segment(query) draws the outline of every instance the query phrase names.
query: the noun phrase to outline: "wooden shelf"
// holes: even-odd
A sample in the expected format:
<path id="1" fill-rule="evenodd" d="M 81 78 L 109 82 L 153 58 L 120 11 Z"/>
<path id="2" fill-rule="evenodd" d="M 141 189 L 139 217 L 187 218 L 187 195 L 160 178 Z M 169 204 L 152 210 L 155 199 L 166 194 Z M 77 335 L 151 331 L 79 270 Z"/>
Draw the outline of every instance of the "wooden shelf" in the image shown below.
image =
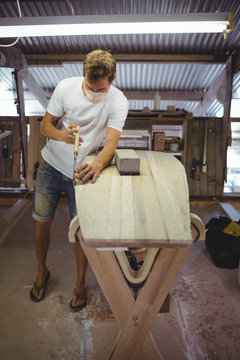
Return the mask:
<path id="1" fill-rule="evenodd" d="M 164 150 L 163 152 L 167 153 L 176 154 L 184 154 L 184 150 L 173 151 L 169 150 Z M 156 149 L 155 151 L 157 151 Z"/>
<path id="2" fill-rule="evenodd" d="M 169 111 L 145 111 L 129 111 L 127 119 L 125 125 L 124 130 L 141 130 L 145 130 L 146 134 L 150 134 L 151 138 L 151 150 L 153 150 L 152 143 L 153 137 L 153 133 L 157 131 L 163 131 L 152 128 L 156 125 L 177 126 L 182 126 L 182 138 L 183 144 L 181 144 L 181 150 L 175 151 L 168 150 L 164 150 L 164 152 L 182 156 L 181 157 L 181 162 L 185 165 L 186 160 L 187 138 L 187 120 L 193 119 L 192 113 L 187 112 L 183 110 Z"/>

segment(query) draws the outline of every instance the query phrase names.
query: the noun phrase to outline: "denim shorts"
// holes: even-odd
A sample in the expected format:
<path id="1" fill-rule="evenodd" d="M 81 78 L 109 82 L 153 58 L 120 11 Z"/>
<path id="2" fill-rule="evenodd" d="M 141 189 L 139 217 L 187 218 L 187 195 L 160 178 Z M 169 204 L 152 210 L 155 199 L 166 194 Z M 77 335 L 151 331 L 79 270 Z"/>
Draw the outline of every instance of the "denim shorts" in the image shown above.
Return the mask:
<path id="1" fill-rule="evenodd" d="M 38 221 L 45 222 L 53 219 L 61 195 L 64 191 L 66 194 L 68 199 L 70 219 L 77 215 L 75 199 L 75 193 L 73 185 L 73 180 L 64 175 L 58 171 L 45 161 L 46 160 L 41 159 L 40 165 L 37 174 L 36 183 L 34 188 L 33 199 L 33 218 Z"/>

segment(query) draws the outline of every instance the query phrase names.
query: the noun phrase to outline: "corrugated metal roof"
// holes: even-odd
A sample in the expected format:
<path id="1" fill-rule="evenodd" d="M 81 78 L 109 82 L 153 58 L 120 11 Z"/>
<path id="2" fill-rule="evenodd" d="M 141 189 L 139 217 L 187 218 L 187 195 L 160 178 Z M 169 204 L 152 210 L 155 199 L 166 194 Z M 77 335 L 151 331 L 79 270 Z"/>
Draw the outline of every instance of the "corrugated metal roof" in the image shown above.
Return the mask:
<path id="1" fill-rule="evenodd" d="M 221 64 L 214 64 L 210 65 L 204 64 L 199 65 L 195 64 L 145 64 L 124 63 L 120 64 L 117 64 L 117 76 L 114 85 L 122 90 L 169 90 L 167 91 L 176 90 L 206 90 L 209 86 L 219 75 L 226 65 Z M 30 71 L 40 86 L 45 89 L 49 90 L 53 90 L 60 80 L 70 77 L 79 76 L 83 76 L 83 64 L 73 64 L 65 63 L 61 66 L 53 66 L 29 67 Z"/>
<path id="2" fill-rule="evenodd" d="M 233 81 L 233 92 L 239 91 L 240 94 L 240 72 L 234 76 Z"/>
<path id="3" fill-rule="evenodd" d="M 110 50 L 114 53 L 126 52 L 137 53 L 145 52 L 154 53 L 223 53 L 236 50 L 240 41 L 240 5 L 239 0 L 221 0 L 217 1 L 207 0 L 176 0 L 166 2 L 157 0 L 136 0 L 132 1 L 116 0 L 111 1 L 107 0 L 91 0 L 87 1 L 71 1 L 76 15 L 100 15 L 123 14 L 152 14 L 200 12 L 230 11 L 234 12 L 236 27 L 234 32 L 228 36 L 227 40 L 223 40 L 222 34 L 160 34 L 138 35 L 116 35 L 112 36 L 108 35 L 100 36 L 70 36 L 37 38 L 20 38 L 19 45 L 25 53 L 85 53 L 97 48 L 101 48 L 106 50 Z M 22 0 L 21 3 L 22 16 L 50 16 L 71 15 L 71 9 L 66 1 L 26 1 Z M 0 17 L 16 17 L 18 14 L 16 2 L 10 1 L 5 1 L 0 3 Z"/>
<path id="4" fill-rule="evenodd" d="M 210 107 L 207 110 L 203 115 L 210 116 L 216 116 L 221 109 L 223 109 L 223 105 L 217 100 L 214 100 Z M 221 117 L 223 115 L 222 113 Z"/>
<path id="5" fill-rule="evenodd" d="M 117 69 L 116 86 L 124 90 L 135 90 L 133 89 L 143 90 L 204 90 L 208 88 L 210 84 L 214 81 L 225 67 L 223 64 L 214 64 L 210 65 L 204 64 L 148 64 L 129 64 L 125 63 L 123 64 L 118 64 Z"/>
<path id="6" fill-rule="evenodd" d="M 193 91 L 200 90 L 206 91 L 214 80 L 216 79 L 223 69 L 225 65 L 203 65 L 199 66 L 195 64 L 183 64 L 178 66 L 176 71 L 173 64 L 119 64 L 117 67 L 117 76 L 114 85 L 123 90 L 132 90 L 136 89 L 145 91 L 152 90 L 161 90 L 159 91 L 170 90 L 178 91 L 191 90 Z M 83 72 L 82 68 L 82 64 L 64 64 L 60 67 L 55 66 L 39 67 L 29 67 L 30 71 L 38 83 L 40 87 L 46 90 L 53 91 L 58 82 L 65 78 L 75 76 L 82 76 Z M 197 105 L 195 101 L 172 101 L 161 100 L 161 109 L 165 111 L 168 105 L 174 105 L 178 108 L 184 109 L 192 113 Z M 13 69 L 7 68 L 0 68 L 0 74 L 1 84 L 4 84 L 4 89 L 8 90 L 12 89 L 12 74 Z M 129 100 L 129 109 L 134 109 L 139 110 L 147 106 L 153 111 L 153 100 L 139 100 Z M 222 106 L 217 100 L 208 110 L 206 115 L 215 115 Z M 29 107 L 26 114 L 43 114 L 43 109 L 36 101 L 35 109 L 30 113 Z M 233 92 L 240 88 L 240 73 L 234 77 L 233 88 Z M 0 97 L 5 98 L 12 98 L 11 92 L 7 91 L 4 95 L 0 93 Z M 27 86 L 23 83 L 24 90 L 27 90 Z M 32 104 L 31 108 L 33 109 L 34 100 L 31 100 Z M 29 94 L 25 99 L 29 99 Z"/>
<path id="7" fill-rule="evenodd" d="M 222 34 L 170 34 L 126 35 L 82 36 L 42 37 L 20 39 L 16 46 L 22 49 L 25 54 L 73 54 L 86 53 L 94 49 L 99 48 L 112 51 L 112 53 L 137 54 L 209 54 L 228 55 L 240 48 L 240 0 L 234 0 L 173 0 L 169 1 L 149 0 L 71 0 L 76 15 L 141 14 L 153 14 L 199 12 L 226 12 L 233 11 L 236 25 L 234 30 L 224 41 Z M 118 63 L 115 85 L 123 90 L 137 90 L 148 91 L 152 90 L 171 91 L 206 91 L 223 70 L 224 64 L 180 63 Z M 41 88 L 52 91 L 60 80 L 69 77 L 82 75 L 82 63 L 63 63 L 63 66 L 41 66 L 29 68 Z M 32 1 L 20 0 L 22 16 L 48 16 L 71 15 L 71 9 L 67 1 Z M 16 0 L 0 2 L 0 17 L 14 17 L 18 16 Z M 166 109 L 168 105 L 174 105 L 178 108 L 183 108 L 188 111 L 193 111 L 198 103 L 193 101 L 184 101 L 178 102 L 163 100 L 161 104 L 162 109 Z M 5 89 L 12 89 L 11 69 L 0 68 L 0 84 Z M 153 100 L 129 100 L 129 109 L 142 109 L 146 106 L 153 110 Z M 26 91 L 26 104 L 31 101 L 32 113 L 43 112 L 40 105 L 34 106 L 35 100 L 30 100 L 31 96 Z M 222 105 L 217 101 L 212 104 L 207 113 L 214 116 Z M 240 74 L 234 77 L 233 88 L 235 92 L 240 88 Z M 23 88 L 27 90 L 25 83 Z"/>
<path id="8" fill-rule="evenodd" d="M 72 77 L 83 76 L 83 65 L 74 63 L 75 64 L 73 64 L 66 63 L 61 66 L 54 66 L 30 67 L 29 69 L 32 74 L 38 83 L 43 89 L 52 90 L 55 88 L 59 81 L 64 79 L 65 78 Z"/>

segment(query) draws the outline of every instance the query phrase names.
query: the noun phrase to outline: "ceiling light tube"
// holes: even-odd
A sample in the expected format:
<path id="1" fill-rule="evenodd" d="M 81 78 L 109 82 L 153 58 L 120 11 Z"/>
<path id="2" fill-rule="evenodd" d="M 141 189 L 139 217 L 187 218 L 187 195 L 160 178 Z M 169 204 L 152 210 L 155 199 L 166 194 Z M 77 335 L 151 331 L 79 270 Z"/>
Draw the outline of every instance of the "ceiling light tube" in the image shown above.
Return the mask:
<path id="1" fill-rule="evenodd" d="M 139 34 L 162 33 L 221 33 L 231 31 L 230 26 L 230 13 L 185 13 L 183 14 L 161 14 L 157 15 L 153 14 L 141 15 L 101 15 L 79 16 L 62 16 L 7 18 L 0 18 L 0 38 L 23 37 L 48 36 L 81 35 L 99 35 L 122 34 Z"/>

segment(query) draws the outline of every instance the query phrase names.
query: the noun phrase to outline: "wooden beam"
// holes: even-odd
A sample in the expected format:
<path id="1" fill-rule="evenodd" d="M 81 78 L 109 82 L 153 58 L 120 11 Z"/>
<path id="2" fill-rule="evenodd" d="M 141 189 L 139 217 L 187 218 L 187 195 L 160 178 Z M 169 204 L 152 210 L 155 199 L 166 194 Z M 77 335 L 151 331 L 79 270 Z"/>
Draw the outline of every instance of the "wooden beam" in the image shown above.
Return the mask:
<path id="1" fill-rule="evenodd" d="M 21 77 L 19 75 L 19 71 L 21 70 L 15 70 L 14 72 L 14 76 L 16 84 L 17 96 L 17 112 L 19 116 L 20 130 L 20 138 L 22 151 L 23 165 L 23 169 L 22 174 L 24 178 L 26 178 L 27 168 L 27 131 L 25 115 L 24 99 L 23 86 Z"/>
<path id="2" fill-rule="evenodd" d="M 226 77 L 226 70 L 225 68 L 222 72 L 215 81 L 214 81 L 205 94 L 202 100 L 198 105 L 194 111 L 193 114 L 195 116 L 203 116 L 205 112 L 216 98 L 217 98 L 217 93 L 219 89 L 222 85 L 223 84 Z"/>
<path id="3" fill-rule="evenodd" d="M 232 122 L 240 122 L 240 116 L 239 118 L 235 117 L 231 117 L 230 120 Z"/>
<path id="4" fill-rule="evenodd" d="M 20 49 L 12 47 L 8 48 L 1 48 L 0 53 L 0 67 L 6 67 L 13 68 L 17 70 L 22 69 L 25 65 L 24 59 L 22 53 L 22 52 Z"/>
<path id="5" fill-rule="evenodd" d="M 9 131 L 7 130 L 0 133 L 0 139 L 6 138 L 7 137 L 11 135 L 12 133 L 12 131 Z"/>
<path id="6" fill-rule="evenodd" d="M 230 143 L 230 113 L 232 94 L 233 70 L 232 59 L 231 55 L 226 62 L 226 67 L 219 76 L 210 87 L 204 96 L 203 100 L 197 107 L 194 111 L 194 116 L 200 116 L 204 115 L 204 112 L 208 109 L 212 102 L 216 99 L 223 104 L 224 109 L 223 124 L 223 156 L 222 161 L 223 165 L 224 177 L 225 179 L 226 165 L 227 147 Z"/>
<path id="7" fill-rule="evenodd" d="M 161 100 L 166 100 L 185 101 L 201 101 L 204 95 L 204 91 L 158 91 L 161 98 Z M 152 100 L 154 99 L 155 91 L 123 91 L 124 95 L 126 96 L 128 100 Z"/>
<path id="8" fill-rule="evenodd" d="M 29 90 L 34 96 L 39 103 L 40 103 L 44 110 L 45 110 L 48 104 L 49 100 L 48 93 L 41 88 L 33 76 L 27 68 L 26 68 L 19 70 L 19 76 L 26 84 L 28 86 Z"/>
<path id="9" fill-rule="evenodd" d="M 224 84 L 225 85 L 220 88 L 223 90 L 222 95 L 222 99 L 224 108 L 223 123 L 223 161 L 224 178 L 226 177 L 227 155 L 227 146 L 232 144 L 231 143 L 231 130 L 230 115 L 231 105 L 232 95 L 233 73 L 232 56 L 230 56 L 226 63 L 226 70 L 225 75 Z"/>
<path id="10" fill-rule="evenodd" d="M 120 62 L 147 63 L 197 63 L 211 64 L 218 63 L 225 63 L 227 57 L 220 57 L 213 54 L 145 54 L 113 54 L 113 55 L 117 62 L 122 63 Z M 26 59 L 29 66 L 46 65 L 57 65 L 61 66 L 63 62 L 83 62 L 87 54 L 25 54 Z"/>
<path id="11" fill-rule="evenodd" d="M 238 221 L 240 218 L 240 213 L 236 208 L 231 205 L 231 203 L 220 202 L 220 205 L 223 210 L 228 217 L 229 217 L 234 221 Z"/>
<path id="12" fill-rule="evenodd" d="M 47 105 L 48 105 L 49 99 L 48 93 L 41 88 L 38 84 L 34 77 L 29 70 L 25 56 L 22 54 L 23 67 L 18 73 L 19 78 L 23 81 L 25 82 L 28 87 L 30 92 L 33 94 L 37 101 L 41 104 L 44 109 L 46 109 Z"/>
<path id="13" fill-rule="evenodd" d="M 236 51 L 236 54 L 233 55 L 233 74 L 235 74 L 239 72 L 240 72 L 240 49 L 237 53 Z"/>
<path id="14" fill-rule="evenodd" d="M 17 48 L 9 48 L 5 49 L 0 49 L 0 67 L 8 67 L 13 68 L 18 71 L 18 79 L 25 82 L 28 87 L 30 91 L 43 107 L 45 109 L 47 106 L 49 100 L 48 93 L 46 92 L 40 87 L 35 79 L 28 69 L 27 62 L 21 50 Z"/>
<path id="15" fill-rule="evenodd" d="M 215 56 L 211 54 L 113 54 L 117 62 L 152 62 L 161 62 L 166 63 L 164 62 L 170 63 L 168 62 L 179 63 L 193 63 L 197 62 L 204 63 L 222 62 L 224 60 L 222 59 L 217 60 Z"/>
<path id="16" fill-rule="evenodd" d="M 161 98 L 161 100 L 165 100 L 186 101 L 200 101 L 202 100 L 204 96 L 204 92 L 202 91 L 158 91 Z M 149 90 L 151 91 L 145 90 L 147 91 L 133 90 L 129 90 L 123 91 L 124 95 L 126 96 L 128 100 L 154 100 L 155 91 Z M 49 90 L 45 90 L 39 89 L 39 91 L 36 87 L 36 91 L 37 93 L 33 95 L 37 98 L 38 94 L 40 97 L 41 91 L 43 94 L 43 98 L 48 102 L 54 90 L 55 89 Z M 24 78 L 23 79 L 28 85 L 30 91 L 30 84 L 27 83 Z M 38 100 L 43 107 L 43 103 L 39 101 L 43 101 L 39 99 Z M 28 91 L 29 90 L 25 90 L 25 95 Z M 33 90 L 31 89 L 30 93 L 33 93 Z"/>

